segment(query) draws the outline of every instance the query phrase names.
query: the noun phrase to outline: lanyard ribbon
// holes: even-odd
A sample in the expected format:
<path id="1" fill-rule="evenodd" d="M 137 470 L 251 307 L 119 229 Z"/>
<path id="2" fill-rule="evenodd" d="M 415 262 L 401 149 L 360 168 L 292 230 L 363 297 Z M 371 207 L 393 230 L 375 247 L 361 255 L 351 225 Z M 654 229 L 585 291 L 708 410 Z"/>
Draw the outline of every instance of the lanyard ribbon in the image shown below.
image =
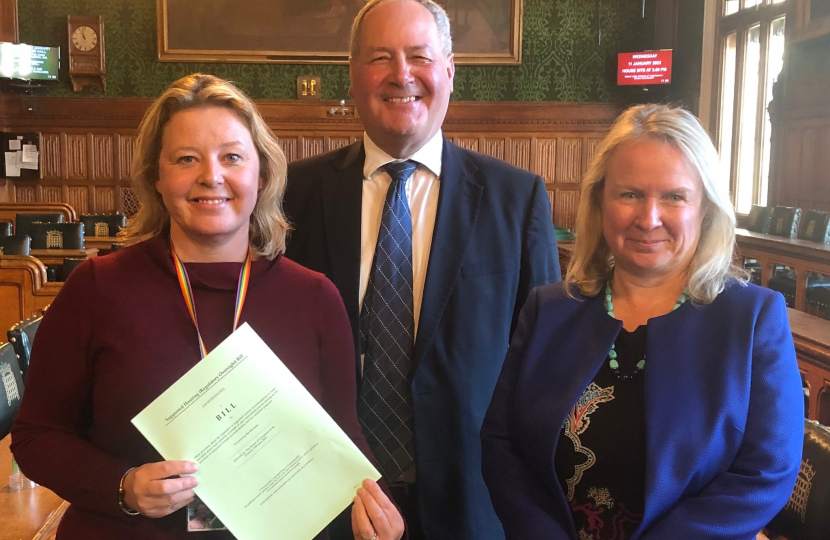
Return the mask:
<path id="1" fill-rule="evenodd" d="M 200 333 L 198 324 L 192 287 L 185 267 L 177 255 L 171 241 L 171 248 L 172 256 L 176 270 L 180 287 L 187 307 L 195 327 L 199 341 L 201 357 L 203 358 L 208 354 Z M 240 271 L 238 281 L 237 292 L 234 310 L 234 316 L 233 331 L 236 331 L 246 297 L 249 283 L 252 257 L 250 248 L 249 247 L 246 259 Z"/>

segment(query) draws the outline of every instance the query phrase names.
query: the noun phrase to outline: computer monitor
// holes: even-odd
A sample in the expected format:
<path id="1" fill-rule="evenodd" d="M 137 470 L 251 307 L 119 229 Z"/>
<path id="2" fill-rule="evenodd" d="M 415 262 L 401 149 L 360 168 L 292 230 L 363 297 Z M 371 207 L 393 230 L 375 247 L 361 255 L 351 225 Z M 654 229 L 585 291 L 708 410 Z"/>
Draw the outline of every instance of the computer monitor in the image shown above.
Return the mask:
<path id="1" fill-rule="evenodd" d="M 60 51 L 59 47 L 51 47 L 9 43 L 3 42 L 0 46 L 0 78 L 45 81 L 57 81 L 58 77 Z"/>

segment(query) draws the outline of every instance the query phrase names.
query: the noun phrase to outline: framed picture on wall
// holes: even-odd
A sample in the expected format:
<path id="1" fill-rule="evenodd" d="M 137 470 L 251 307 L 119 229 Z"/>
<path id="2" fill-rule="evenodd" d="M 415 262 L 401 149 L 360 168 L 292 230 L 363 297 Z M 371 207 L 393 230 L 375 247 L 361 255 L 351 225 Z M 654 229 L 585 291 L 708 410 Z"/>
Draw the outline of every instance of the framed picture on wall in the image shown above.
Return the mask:
<path id="1" fill-rule="evenodd" d="M 157 0 L 158 38 L 158 56 L 160 61 L 283 63 L 347 63 L 351 22 L 366 0 Z M 521 37 L 523 0 L 437 0 L 446 10 L 451 20 L 456 64 L 521 64 Z"/>

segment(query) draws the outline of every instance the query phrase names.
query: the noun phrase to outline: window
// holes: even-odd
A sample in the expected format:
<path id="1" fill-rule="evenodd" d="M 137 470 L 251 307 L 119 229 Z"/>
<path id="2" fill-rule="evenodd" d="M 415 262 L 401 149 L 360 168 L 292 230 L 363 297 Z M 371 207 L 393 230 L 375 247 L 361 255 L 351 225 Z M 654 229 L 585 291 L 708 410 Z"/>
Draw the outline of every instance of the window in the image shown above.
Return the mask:
<path id="1" fill-rule="evenodd" d="M 753 204 L 767 205 L 771 129 L 767 109 L 772 98 L 772 86 L 781 71 L 783 63 L 786 0 L 721 0 L 718 27 L 720 77 L 715 108 L 717 119 L 715 133 L 722 161 L 728 172 L 733 199 L 737 213 L 748 214 Z"/>

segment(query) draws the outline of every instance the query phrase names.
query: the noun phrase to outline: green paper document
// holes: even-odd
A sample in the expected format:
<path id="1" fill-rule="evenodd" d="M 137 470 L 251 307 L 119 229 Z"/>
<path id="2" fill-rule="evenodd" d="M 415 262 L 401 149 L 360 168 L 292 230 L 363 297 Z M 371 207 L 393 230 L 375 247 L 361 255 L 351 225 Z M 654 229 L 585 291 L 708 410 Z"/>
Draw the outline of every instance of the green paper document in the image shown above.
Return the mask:
<path id="1" fill-rule="evenodd" d="M 311 540 L 353 501 L 357 489 L 365 478 L 376 480 L 381 476 L 361 452 L 247 323 L 243 325 L 131 421 L 166 460 L 190 460 L 199 463 L 197 494 L 239 540 Z"/>

